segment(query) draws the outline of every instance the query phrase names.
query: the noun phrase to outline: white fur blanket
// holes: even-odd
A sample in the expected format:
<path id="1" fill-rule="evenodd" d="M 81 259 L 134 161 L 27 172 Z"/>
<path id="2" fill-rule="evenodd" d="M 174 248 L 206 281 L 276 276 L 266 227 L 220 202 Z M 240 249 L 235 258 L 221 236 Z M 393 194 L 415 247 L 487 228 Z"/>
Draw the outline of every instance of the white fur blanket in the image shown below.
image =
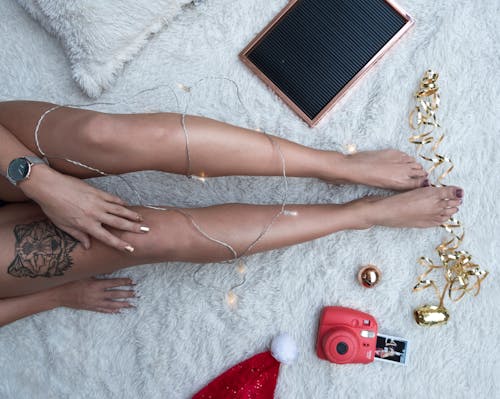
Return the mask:
<path id="1" fill-rule="evenodd" d="M 276 397 L 285 399 L 368 398 L 499 398 L 498 368 L 500 283 L 498 278 L 500 171 L 498 107 L 500 100 L 499 1 L 444 0 L 439 2 L 400 0 L 401 4 L 417 18 L 414 30 L 391 50 L 320 126 L 311 130 L 238 61 L 237 54 L 288 1 L 284 0 L 209 0 L 152 39 L 102 101 L 120 101 L 143 89 L 167 83 L 184 102 L 187 94 L 177 88 L 177 83 L 189 85 L 206 75 L 223 75 L 238 81 L 244 101 L 257 125 L 267 131 L 317 148 L 332 148 L 354 142 L 360 150 L 394 147 L 413 153 L 416 149 L 407 142 L 411 97 L 424 70 L 431 67 L 439 72 L 442 95 L 441 122 L 447 136 L 441 147 L 457 164 L 448 181 L 464 187 L 465 199 L 459 215 L 466 228 L 464 248 L 471 252 L 474 260 L 491 272 L 477 298 L 468 297 L 458 304 L 449 304 L 451 316 L 448 326 L 426 329 L 417 326 L 412 317 L 412 308 L 434 299 L 430 293 L 412 294 L 411 289 L 421 268 L 416 261 L 421 255 L 434 256 L 433 249 L 441 237 L 441 229 L 398 229 L 376 228 L 360 232 L 344 232 L 301 245 L 252 257 L 247 264 L 247 284 L 236 291 L 240 297 L 239 309 L 229 312 L 224 303 L 224 292 L 239 279 L 231 265 L 207 264 L 198 277 L 203 287 L 192 280 L 196 265 L 172 263 L 126 269 L 117 274 L 134 277 L 141 295 L 137 310 L 114 316 L 59 309 L 16 322 L 0 330 L 0 397 L 11 399 L 54 398 L 152 398 L 185 399 L 235 363 L 263 350 L 278 332 L 287 331 L 296 339 L 301 354 L 296 365 L 281 368 Z M 0 1 L 1 79 L 0 98 L 29 98 L 65 103 L 82 103 L 88 101 L 75 86 L 60 46 L 12 0 Z M 336 366 L 316 358 L 314 348 L 318 314 L 324 305 L 350 306 L 373 314 L 378 319 L 381 331 L 410 339 L 410 360 L 406 368 L 382 364 Z M 226 177 L 209 181 L 206 186 L 177 176 L 148 172 L 126 176 L 132 182 L 143 189 L 145 202 L 192 206 L 229 202 L 277 203 L 280 198 L 280 179 Z M 245 125 L 246 118 L 238 113 L 233 87 L 211 81 L 194 92 L 192 112 Z M 290 201 L 298 203 L 341 202 L 379 190 L 349 186 L 333 187 L 311 179 L 290 179 Z M 145 109 L 178 110 L 169 90 L 163 89 L 133 98 L 128 104 L 97 108 L 120 112 L 139 112 Z M 359 265 L 372 262 L 382 268 L 383 280 L 373 291 L 361 288 L 355 278 Z M 135 202 L 133 194 L 118 179 L 106 178 L 98 184 Z"/>

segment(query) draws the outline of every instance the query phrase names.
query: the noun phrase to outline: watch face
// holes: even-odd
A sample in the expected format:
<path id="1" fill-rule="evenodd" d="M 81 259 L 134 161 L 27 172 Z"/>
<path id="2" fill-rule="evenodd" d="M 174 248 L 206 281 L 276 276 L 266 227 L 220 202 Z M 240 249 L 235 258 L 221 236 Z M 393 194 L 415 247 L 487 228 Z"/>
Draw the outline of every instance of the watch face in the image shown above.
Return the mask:
<path id="1" fill-rule="evenodd" d="M 27 177 L 29 170 L 29 162 L 24 158 L 17 158 L 12 161 L 9 165 L 8 170 L 8 174 L 14 181 L 18 182 L 23 180 Z"/>

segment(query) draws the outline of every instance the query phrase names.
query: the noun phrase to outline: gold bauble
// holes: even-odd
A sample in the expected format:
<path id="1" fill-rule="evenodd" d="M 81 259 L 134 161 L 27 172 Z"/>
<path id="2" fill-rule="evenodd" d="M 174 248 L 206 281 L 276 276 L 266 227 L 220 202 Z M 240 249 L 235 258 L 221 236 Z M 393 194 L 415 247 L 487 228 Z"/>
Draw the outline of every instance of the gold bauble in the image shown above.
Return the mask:
<path id="1" fill-rule="evenodd" d="M 425 305 L 418 308 L 414 311 L 414 316 L 416 321 L 418 325 L 423 326 L 428 326 L 441 325 L 446 324 L 449 318 L 449 314 L 446 308 L 442 305 L 438 306 L 434 305 Z"/>

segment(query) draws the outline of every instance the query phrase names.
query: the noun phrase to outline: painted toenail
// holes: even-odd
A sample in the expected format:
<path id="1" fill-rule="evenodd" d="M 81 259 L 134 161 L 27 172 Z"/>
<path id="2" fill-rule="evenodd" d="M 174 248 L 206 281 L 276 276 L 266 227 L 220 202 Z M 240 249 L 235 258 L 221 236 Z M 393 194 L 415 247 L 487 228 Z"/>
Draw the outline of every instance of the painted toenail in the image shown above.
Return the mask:
<path id="1" fill-rule="evenodd" d="M 422 187 L 426 187 L 429 186 L 429 180 L 427 179 L 425 179 L 422 184 Z"/>
<path id="2" fill-rule="evenodd" d="M 463 190 L 461 189 L 457 189 L 456 191 L 456 195 L 458 198 L 462 198 L 463 196 Z"/>

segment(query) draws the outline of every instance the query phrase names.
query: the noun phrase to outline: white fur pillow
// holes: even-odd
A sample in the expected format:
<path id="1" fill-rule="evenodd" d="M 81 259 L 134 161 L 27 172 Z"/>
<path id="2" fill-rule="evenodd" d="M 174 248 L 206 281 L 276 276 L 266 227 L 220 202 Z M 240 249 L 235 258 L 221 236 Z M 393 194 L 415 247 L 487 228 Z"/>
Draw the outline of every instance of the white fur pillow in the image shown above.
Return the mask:
<path id="1" fill-rule="evenodd" d="M 126 62 L 130 61 L 142 48 L 151 36 L 159 31 L 167 24 L 189 3 L 197 4 L 199 1 L 185 0 L 17 0 L 46 30 L 60 40 L 69 59 L 73 77 L 77 83 L 88 96 L 94 98 L 100 96 L 103 91 L 111 87 Z"/>

